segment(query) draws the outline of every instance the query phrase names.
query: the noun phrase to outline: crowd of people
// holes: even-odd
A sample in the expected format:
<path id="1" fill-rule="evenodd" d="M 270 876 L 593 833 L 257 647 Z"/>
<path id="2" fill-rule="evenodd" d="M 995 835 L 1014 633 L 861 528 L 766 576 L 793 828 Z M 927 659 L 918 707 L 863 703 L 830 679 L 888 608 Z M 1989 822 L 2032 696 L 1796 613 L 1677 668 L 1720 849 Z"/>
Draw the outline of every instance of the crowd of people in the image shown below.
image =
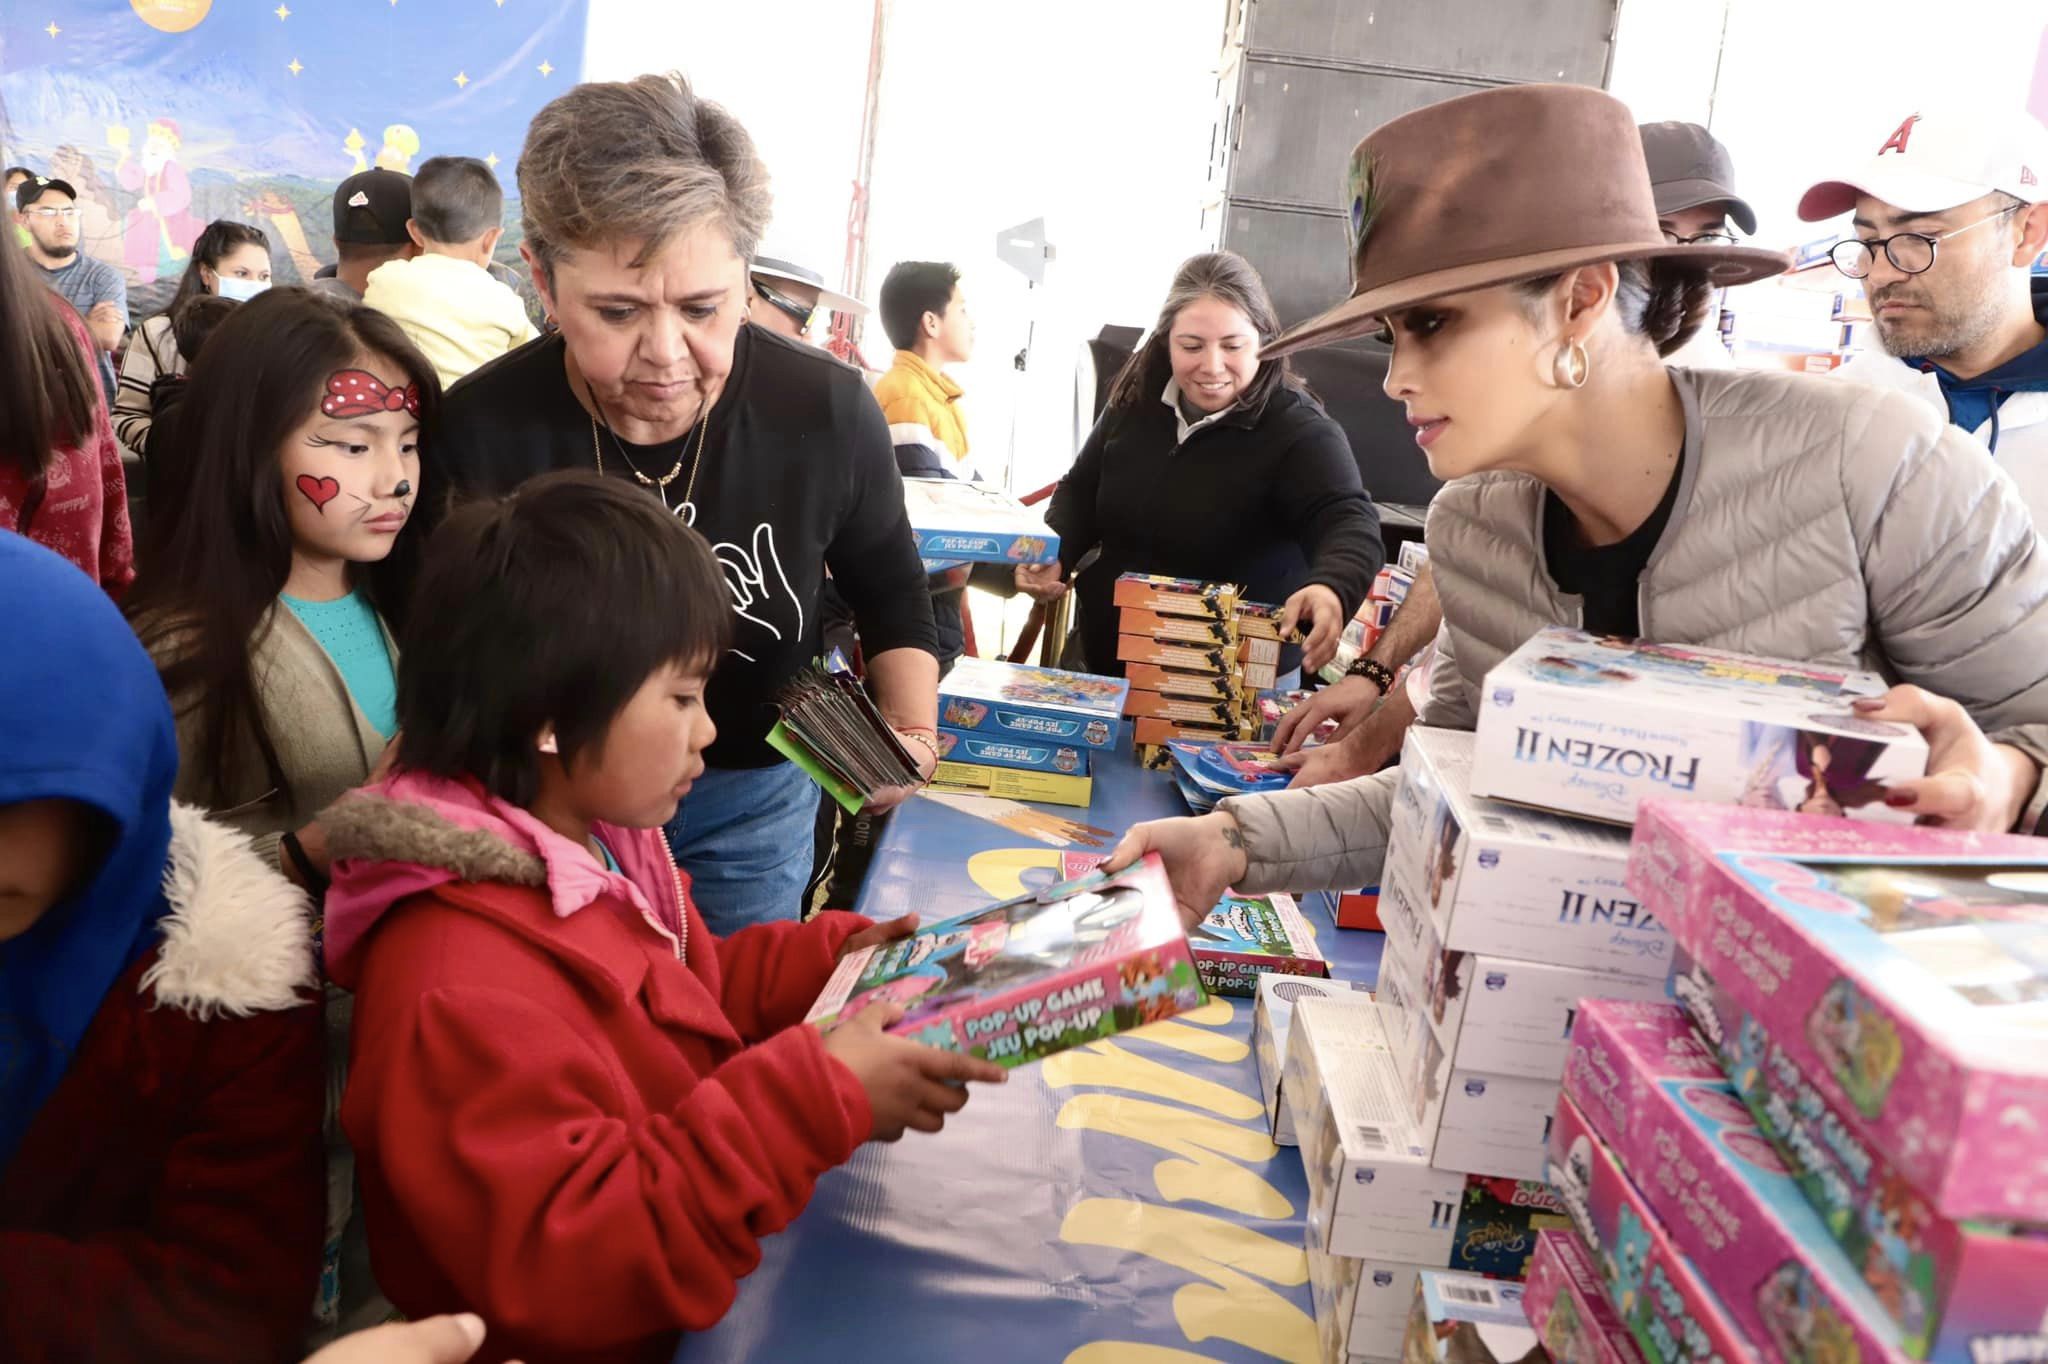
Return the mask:
<path id="1" fill-rule="evenodd" d="M 224 220 L 201 232 L 171 307 L 128 334 L 120 289 L 81 267 L 65 181 L 9 172 L 24 244 L 0 251 L 0 527 L 8 662 L 0 681 L 0 1354 L 29 1361 L 375 1359 L 658 1360 L 724 1314 L 769 1237 L 862 1142 L 938 1130 L 999 1068 L 890 1035 L 878 1008 L 827 1034 L 797 1024 L 842 955 L 915 930 L 807 904 L 822 861 L 818 789 L 766 742 L 779 689 L 837 634 L 855 650 L 878 709 L 930 776 L 941 673 L 971 645 L 959 572 L 929 574 L 907 523 L 901 477 L 977 478 L 956 379 L 975 335 L 957 269 L 910 261 L 889 272 L 876 310 L 896 354 L 875 383 L 816 343 L 819 311 L 866 312 L 805 266 L 763 252 L 769 173 L 741 124 L 673 76 L 577 86 L 535 116 L 518 163 L 524 277 L 500 277 L 501 188 L 484 162 L 456 156 L 352 176 L 336 189 L 333 275 L 276 288 L 262 229 Z M 1681 363 L 1723 289 L 1784 271 L 1788 258 L 1737 241 L 1755 222 L 1718 144 L 1690 124 L 1637 128 L 1622 105 L 1592 89 L 1529 85 L 1454 99 L 1381 127 L 1351 161 L 1352 297 L 1284 335 L 1257 273 L 1228 252 L 1188 260 L 1050 506 L 1061 561 L 974 582 L 1081 604 L 1074 665 L 1117 674 L 1110 584 L 1125 570 L 1234 581 L 1286 609 L 1286 672 L 1323 667 L 1384 559 L 1377 514 L 1350 444 L 1285 358 L 1299 348 L 1378 333 L 1392 348 L 1387 381 L 1443 489 L 1429 517 L 1430 569 L 1379 648 L 1300 713 L 1342 729 L 1303 760 L 1301 788 L 1130 831 L 1116 861 L 1160 851 L 1191 922 L 1224 891 L 1352 887 L 1377 879 L 1392 784 L 1379 770 L 1409 722 L 1470 728 L 1484 671 L 1547 623 L 1876 669 L 1902 684 L 1872 712 L 1925 730 L 1930 774 L 1887 797 L 1934 822 L 2032 833 L 2048 808 L 2048 577 L 2032 513 L 2048 511 L 2048 304 L 2026 270 L 2048 245 L 2041 129 L 1908 119 L 1869 166 L 1814 188 L 1804 214 L 1857 216 L 1834 261 L 1869 290 L 1885 355 L 1856 365 L 1881 384 Z M 123 446 L 148 463 L 150 508 L 138 550 L 127 516 Z M 1395 669 L 1434 642 L 1419 697 L 1391 687 Z"/>

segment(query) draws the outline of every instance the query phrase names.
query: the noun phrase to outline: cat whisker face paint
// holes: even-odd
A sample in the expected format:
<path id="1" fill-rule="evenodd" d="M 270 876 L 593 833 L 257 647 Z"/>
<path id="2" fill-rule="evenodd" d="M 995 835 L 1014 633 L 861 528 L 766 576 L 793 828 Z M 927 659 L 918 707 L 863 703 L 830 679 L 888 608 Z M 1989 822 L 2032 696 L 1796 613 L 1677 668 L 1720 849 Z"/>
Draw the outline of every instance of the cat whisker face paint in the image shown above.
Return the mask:
<path id="1" fill-rule="evenodd" d="M 396 364 L 381 357 L 364 357 L 357 365 L 328 376 L 314 411 L 288 437 L 280 454 L 283 494 L 297 552 L 321 560 L 369 563 L 386 558 L 415 507 L 421 478 L 419 450 L 419 390 Z"/>

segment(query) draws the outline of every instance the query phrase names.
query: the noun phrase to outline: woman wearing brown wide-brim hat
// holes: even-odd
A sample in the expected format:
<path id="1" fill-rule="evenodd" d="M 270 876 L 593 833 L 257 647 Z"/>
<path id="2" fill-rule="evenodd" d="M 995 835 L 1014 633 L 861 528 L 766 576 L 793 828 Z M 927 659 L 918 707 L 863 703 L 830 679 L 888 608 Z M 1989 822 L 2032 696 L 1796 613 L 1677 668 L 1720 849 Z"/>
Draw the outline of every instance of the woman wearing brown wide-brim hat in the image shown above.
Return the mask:
<path id="1" fill-rule="evenodd" d="M 1636 128 L 1626 106 L 1595 89 L 1523 85 L 1450 100 L 1383 125 L 1355 149 L 1347 182 L 1355 282 L 1351 298 L 1275 341 L 1268 355 L 1379 331 L 1394 346 L 1385 390 L 1404 403 L 1431 472 L 1450 481 L 1433 504 L 1427 533 L 1445 621 L 1421 724 L 1470 730 L 1482 676 L 1538 629 L 1552 624 L 1878 671 L 1898 683 L 1876 715 L 1918 724 L 1931 748 L 1928 777 L 1890 786 L 1887 802 L 1948 826 L 2034 832 L 2048 806 L 2048 565 L 2024 504 L 1981 447 L 1931 410 L 1895 395 L 1783 373 L 1692 371 L 1664 366 L 1658 350 L 1696 325 L 1687 297 L 1783 271 L 1786 257 L 1745 247 L 1672 245 L 1661 236 Z M 1228 885 L 1249 893 L 1377 883 L 1394 778 L 1389 772 L 1324 787 L 1230 800 L 1211 816 L 1137 826 L 1111 865 L 1153 848 L 1164 854 L 1185 911 L 1205 911 Z"/>

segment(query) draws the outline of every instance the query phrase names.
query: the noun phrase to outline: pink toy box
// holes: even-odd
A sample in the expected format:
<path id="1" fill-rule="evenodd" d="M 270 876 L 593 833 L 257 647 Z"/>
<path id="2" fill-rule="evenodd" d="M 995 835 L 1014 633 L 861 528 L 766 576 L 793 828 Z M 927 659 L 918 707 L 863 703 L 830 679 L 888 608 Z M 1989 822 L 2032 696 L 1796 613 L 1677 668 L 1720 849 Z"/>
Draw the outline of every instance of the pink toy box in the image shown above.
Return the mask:
<path id="1" fill-rule="evenodd" d="M 1865 1143 L 1888 1159 L 1943 1217 L 2048 1223 L 2048 841 L 1654 802 L 1645 806 L 1632 849 L 1629 883 L 1693 959 L 1768 1036 Z"/>
<path id="2" fill-rule="evenodd" d="M 1561 1100 L 1552 1133 L 1549 1177 L 1596 1265 L 1612 1306 L 1649 1364 L 1745 1364 L 1757 1356 L 1690 1262 L 1681 1255 L 1604 1142 L 1569 1097 Z"/>
<path id="3" fill-rule="evenodd" d="M 1553 1364 L 1642 1364 L 1643 1356 L 1608 1300 L 1597 1269 L 1582 1243 L 1569 1231 L 1547 1231 L 1540 1234 L 1525 1288 L 1524 1309 Z"/>
<path id="4" fill-rule="evenodd" d="M 1581 1014 L 1564 1088 L 1603 1137 L 1679 1249 L 1717 1291 L 1729 1313 L 1764 1358 L 1782 1364 L 1824 1364 L 1845 1359 L 1867 1364 L 1906 1359 L 1899 1333 L 1759 1130 L 1680 1008 L 1590 1002 Z"/>

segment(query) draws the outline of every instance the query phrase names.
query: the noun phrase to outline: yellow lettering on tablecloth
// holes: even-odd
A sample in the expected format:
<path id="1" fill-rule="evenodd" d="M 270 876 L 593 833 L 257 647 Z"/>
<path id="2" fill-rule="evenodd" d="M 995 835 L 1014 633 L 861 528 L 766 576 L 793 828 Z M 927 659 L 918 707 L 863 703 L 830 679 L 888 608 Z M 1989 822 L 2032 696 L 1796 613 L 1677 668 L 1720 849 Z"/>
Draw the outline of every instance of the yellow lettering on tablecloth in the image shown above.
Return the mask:
<path id="1" fill-rule="evenodd" d="M 1292 1364 L 1316 1364 L 1320 1349 L 1313 1319 L 1266 1284 L 1297 1286 L 1307 1281 L 1307 1262 L 1303 1249 L 1209 1215 L 1128 1200 L 1084 1199 L 1067 1214 L 1060 1233 L 1067 1242 L 1147 1255 L 1204 1280 L 1176 1290 L 1173 1300 L 1175 1319 L 1191 1342 L 1220 1339 Z"/>
<path id="2" fill-rule="evenodd" d="M 1245 1216 L 1277 1220 L 1292 1216 L 1293 1205 L 1265 1179 L 1232 1161 L 1264 1162 L 1276 1155 L 1276 1147 L 1263 1131 L 1236 1126 L 1177 1107 L 1114 1094 L 1084 1093 L 1067 1100 L 1056 1119 L 1061 1128 L 1085 1129 L 1149 1144 L 1178 1157 L 1160 1162 L 1153 1171 L 1159 1194 L 1170 1203 L 1204 1202 Z"/>
<path id="3" fill-rule="evenodd" d="M 1208 1033 L 1177 1020 L 1170 1020 L 1148 1025 L 1125 1035 L 1130 1040 L 1164 1046 L 1217 1064 L 1234 1064 L 1242 1061 L 1250 1054 L 1248 1043 Z"/>
<path id="4" fill-rule="evenodd" d="M 1102 1041 L 1054 1055 L 1041 1063 L 1043 1080 L 1049 1088 L 1084 1086 L 1135 1091 L 1181 1102 L 1225 1118 L 1247 1121 L 1264 1116 L 1263 1100 L 1221 1084 L 1185 1074 L 1173 1068 L 1132 1053 L 1112 1041 Z"/>
<path id="5" fill-rule="evenodd" d="M 1195 1354 L 1174 1348 L 1131 1342 L 1093 1342 L 1067 1355 L 1064 1364 L 1215 1364 L 1208 1356 Z"/>

